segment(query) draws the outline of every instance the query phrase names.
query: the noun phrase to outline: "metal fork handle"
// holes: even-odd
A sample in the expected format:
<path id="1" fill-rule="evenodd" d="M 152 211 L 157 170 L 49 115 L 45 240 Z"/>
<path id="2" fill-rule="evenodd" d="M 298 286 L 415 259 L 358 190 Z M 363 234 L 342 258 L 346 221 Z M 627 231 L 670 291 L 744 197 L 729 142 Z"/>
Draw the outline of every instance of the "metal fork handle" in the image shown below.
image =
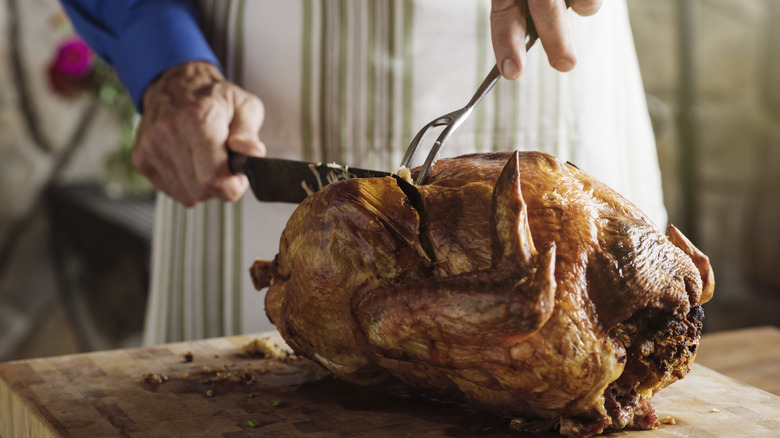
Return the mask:
<path id="1" fill-rule="evenodd" d="M 473 109 L 492 88 L 500 78 L 500 73 L 496 64 L 492 69 L 488 75 L 483 81 L 467 105 L 460 109 L 447 114 L 431 121 L 420 130 L 412 141 L 403 158 L 402 162 L 402 166 L 409 167 L 419 145 L 422 141 L 430 128 L 444 125 L 448 125 L 434 145 L 432 151 L 437 151 L 441 148 L 441 144 L 449 135 L 465 118 L 463 114 L 467 117 Z"/>
<path id="2" fill-rule="evenodd" d="M 497 64 L 490 71 L 466 106 L 436 119 L 430 122 L 419 131 L 412 141 L 403 158 L 401 166 L 410 168 L 412 160 L 419 146 L 429 130 L 434 127 L 446 125 L 432 147 L 415 180 L 415 184 L 420 185 L 425 184 L 443 145 L 450 136 L 469 116 L 473 110 L 495 85 L 501 77 Z M 526 52 L 530 49 L 538 38 L 537 34 L 532 21 L 528 19 L 528 26 L 526 38 Z"/>

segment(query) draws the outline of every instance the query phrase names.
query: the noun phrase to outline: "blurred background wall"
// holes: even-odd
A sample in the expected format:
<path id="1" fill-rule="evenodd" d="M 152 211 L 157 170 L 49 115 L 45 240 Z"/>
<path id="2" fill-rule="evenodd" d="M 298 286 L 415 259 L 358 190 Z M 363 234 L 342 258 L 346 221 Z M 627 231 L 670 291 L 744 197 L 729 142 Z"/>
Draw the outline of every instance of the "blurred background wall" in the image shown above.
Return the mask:
<path id="1" fill-rule="evenodd" d="M 61 98 L 50 88 L 47 71 L 59 43 L 71 35 L 56 0 L 1 0 L 0 5 L 0 91 L 0 360 L 23 356 L 58 354 L 78 348 L 70 330 L 66 315 L 60 302 L 50 255 L 50 239 L 48 215 L 44 194 L 47 186 L 61 181 L 95 180 L 100 178 L 105 156 L 116 144 L 118 136 L 116 126 L 107 110 L 101 107 L 89 93 L 70 99 Z"/>
<path id="2" fill-rule="evenodd" d="M 671 221 L 680 227 L 710 258 L 716 277 L 716 297 L 707 307 L 705 329 L 715 330 L 748 325 L 771 324 L 780 325 L 780 34 L 777 24 L 780 19 L 780 2 L 773 0 L 628 0 L 637 53 L 656 133 L 664 183 L 665 198 Z"/>
<path id="3" fill-rule="evenodd" d="M 706 331 L 764 324 L 780 325 L 780 31 L 769 24 L 780 22 L 780 2 L 773 0 L 628 0 L 637 50 L 657 139 L 669 217 L 711 258 L 717 279 L 715 298 L 707 307 Z M 56 0 L 0 0 L 0 84 L 0 360 L 70 353 L 90 348 L 112 348 L 136 345 L 138 325 L 143 316 L 144 273 L 136 267 L 144 258 L 119 247 L 108 250 L 118 259 L 92 267 L 88 261 L 66 257 L 55 262 L 51 252 L 59 224 L 52 222 L 50 188 L 85 183 L 101 185 L 108 157 L 121 141 L 120 127 L 112 113 L 92 92 L 66 98 L 52 90 L 47 73 L 58 45 L 71 34 Z M 73 309 L 62 302 L 62 272 L 68 273 L 85 300 L 74 320 Z M 105 326 L 119 333 L 107 339 L 80 330 L 106 331 Z"/>

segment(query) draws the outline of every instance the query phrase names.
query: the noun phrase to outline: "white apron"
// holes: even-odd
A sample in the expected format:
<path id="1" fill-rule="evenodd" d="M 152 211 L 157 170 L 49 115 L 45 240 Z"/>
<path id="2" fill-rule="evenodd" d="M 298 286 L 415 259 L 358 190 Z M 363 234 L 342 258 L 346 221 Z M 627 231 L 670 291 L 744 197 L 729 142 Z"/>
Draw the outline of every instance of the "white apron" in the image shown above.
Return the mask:
<path id="1" fill-rule="evenodd" d="M 412 136 L 428 121 L 464 105 L 495 62 L 489 35 L 489 2 L 485 0 L 332 0 L 223 0 L 200 2 L 204 30 L 230 79 L 259 96 L 266 106 L 266 119 L 260 134 L 271 156 L 338 163 L 388 170 L 396 168 Z M 570 161 L 623 194 L 663 227 L 666 223 L 657 156 L 624 0 L 609 0 L 594 17 L 570 15 L 579 63 L 571 73 L 558 73 L 550 67 L 541 47 L 531 49 L 526 73 L 516 82 L 502 80 L 443 149 L 442 156 L 493 150 L 540 150 Z M 152 263 L 152 279 L 144 337 L 145 345 L 268 330 L 272 327 L 264 313 L 264 293 L 254 290 L 247 270 L 255 258 L 272 259 L 277 252 L 280 234 L 295 205 L 258 203 L 249 192 L 234 205 L 214 201 L 186 210 L 162 194 L 158 196 Z"/>

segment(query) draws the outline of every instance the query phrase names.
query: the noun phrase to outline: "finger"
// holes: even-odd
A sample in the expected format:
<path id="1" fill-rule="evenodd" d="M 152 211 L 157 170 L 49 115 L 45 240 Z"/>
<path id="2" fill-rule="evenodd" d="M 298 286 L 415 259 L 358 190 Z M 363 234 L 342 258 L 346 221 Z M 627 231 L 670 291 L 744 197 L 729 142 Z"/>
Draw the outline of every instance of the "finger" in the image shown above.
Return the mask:
<path id="1" fill-rule="evenodd" d="M 572 10 L 581 16 L 589 16 L 595 14 L 600 9 L 602 4 L 602 0 L 570 0 L 570 6 Z"/>
<path id="2" fill-rule="evenodd" d="M 221 181 L 219 190 L 215 193 L 216 197 L 225 202 L 234 202 L 239 200 L 247 190 L 249 187 L 249 182 L 247 177 L 243 174 L 235 175 L 232 174 L 228 177 Z"/>
<path id="3" fill-rule="evenodd" d="M 265 144 L 259 140 L 237 136 L 229 136 L 227 145 L 229 149 L 247 156 L 262 157 L 266 156 L 267 150 Z"/>
<path id="4" fill-rule="evenodd" d="M 576 63 L 576 57 L 572 40 L 571 30 L 567 15 L 565 2 L 561 0 L 541 0 L 529 2 L 529 10 L 535 25 L 538 34 L 548 58 L 550 65 L 557 70 L 564 72 L 571 70 Z"/>
<path id="5" fill-rule="evenodd" d="M 252 156 L 265 156 L 266 152 L 265 146 L 259 139 L 258 135 L 263 122 L 265 113 L 263 104 L 256 96 L 246 93 L 240 93 L 236 96 L 235 109 L 230 125 L 230 130 L 228 138 L 228 146 L 231 150 Z"/>
<path id="6" fill-rule="evenodd" d="M 526 5 L 525 0 L 492 0 L 490 18 L 492 43 L 498 67 L 503 77 L 512 80 L 519 78 L 523 72 L 526 60 L 525 42 L 526 30 Z"/>
<path id="7" fill-rule="evenodd" d="M 227 162 L 227 152 L 226 145 L 230 130 L 231 118 L 235 112 L 230 99 L 220 100 L 213 104 L 205 107 L 199 117 L 200 125 L 189 141 L 192 150 L 194 178 L 196 185 L 204 190 L 207 198 L 215 197 L 221 200 L 230 202 L 238 200 L 248 188 L 248 181 L 244 175 L 234 175 L 229 169 Z"/>
<path id="8" fill-rule="evenodd" d="M 237 89 L 234 96 L 234 111 L 230 123 L 227 141 L 227 147 L 234 151 L 245 155 L 261 157 L 266 155 L 266 147 L 259 139 L 258 134 L 264 120 L 264 107 L 260 99 L 253 95 Z M 225 177 L 219 179 L 214 195 L 224 201 L 237 201 L 249 187 L 249 182 L 245 175 L 233 175 L 229 170 Z M 219 160 L 225 164 L 219 167 L 220 173 L 228 169 L 226 150 L 224 154 L 220 154 Z"/>
<path id="9" fill-rule="evenodd" d="M 184 204 L 190 206 L 209 199 L 213 197 L 210 188 L 205 184 L 198 167 L 199 159 L 203 152 L 208 150 L 212 141 L 201 129 L 208 132 L 208 123 L 204 123 L 197 115 L 199 111 L 193 110 L 182 112 L 173 125 L 157 125 L 155 138 L 156 144 L 154 150 L 159 170 L 167 174 L 167 180 L 170 185 L 169 190 L 177 194 L 175 198 Z"/>
<path id="10" fill-rule="evenodd" d="M 161 154 L 157 151 L 163 150 L 165 146 L 158 144 L 153 144 L 145 140 L 145 137 L 141 137 L 139 141 L 137 141 L 132 153 L 131 160 L 135 168 L 143 175 L 159 190 L 186 207 L 193 207 L 197 202 L 181 179 L 178 172 L 173 168 L 169 161 Z"/>
<path id="11" fill-rule="evenodd" d="M 181 112 L 174 118 L 157 121 L 147 130 L 143 130 L 140 139 L 151 139 L 146 142 L 147 147 L 139 149 L 143 157 L 150 162 L 164 184 L 161 189 L 170 196 L 184 205 L 190 207 L 195 205 L 212 197 L 208 188 L 203 183 L 197 171 L 197 159 L 201 152 L 208 148 L 209 139 L 201 130 L 209 125 L 203 121 L 201 107 L 196 106 Z"/>

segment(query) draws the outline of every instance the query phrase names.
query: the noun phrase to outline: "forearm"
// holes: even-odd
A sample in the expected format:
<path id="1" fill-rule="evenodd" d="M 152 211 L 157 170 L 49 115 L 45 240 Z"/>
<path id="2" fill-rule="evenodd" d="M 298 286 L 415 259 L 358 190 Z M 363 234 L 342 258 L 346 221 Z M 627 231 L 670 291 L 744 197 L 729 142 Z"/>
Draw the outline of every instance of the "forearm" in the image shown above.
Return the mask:
<path id="1" fill-rule="evenodd" d="M 60 0 L 81 37 L 104 59 L 113 66 L 132 98 L 137 108 L 141 111 L 143 94 L 148 86 L 162 73 L 172 67 L 188 61 L 199 60 L 219 65 L 218 60 L 209 46 L 198 26 L 195 10 L 190 0 Z"/>

